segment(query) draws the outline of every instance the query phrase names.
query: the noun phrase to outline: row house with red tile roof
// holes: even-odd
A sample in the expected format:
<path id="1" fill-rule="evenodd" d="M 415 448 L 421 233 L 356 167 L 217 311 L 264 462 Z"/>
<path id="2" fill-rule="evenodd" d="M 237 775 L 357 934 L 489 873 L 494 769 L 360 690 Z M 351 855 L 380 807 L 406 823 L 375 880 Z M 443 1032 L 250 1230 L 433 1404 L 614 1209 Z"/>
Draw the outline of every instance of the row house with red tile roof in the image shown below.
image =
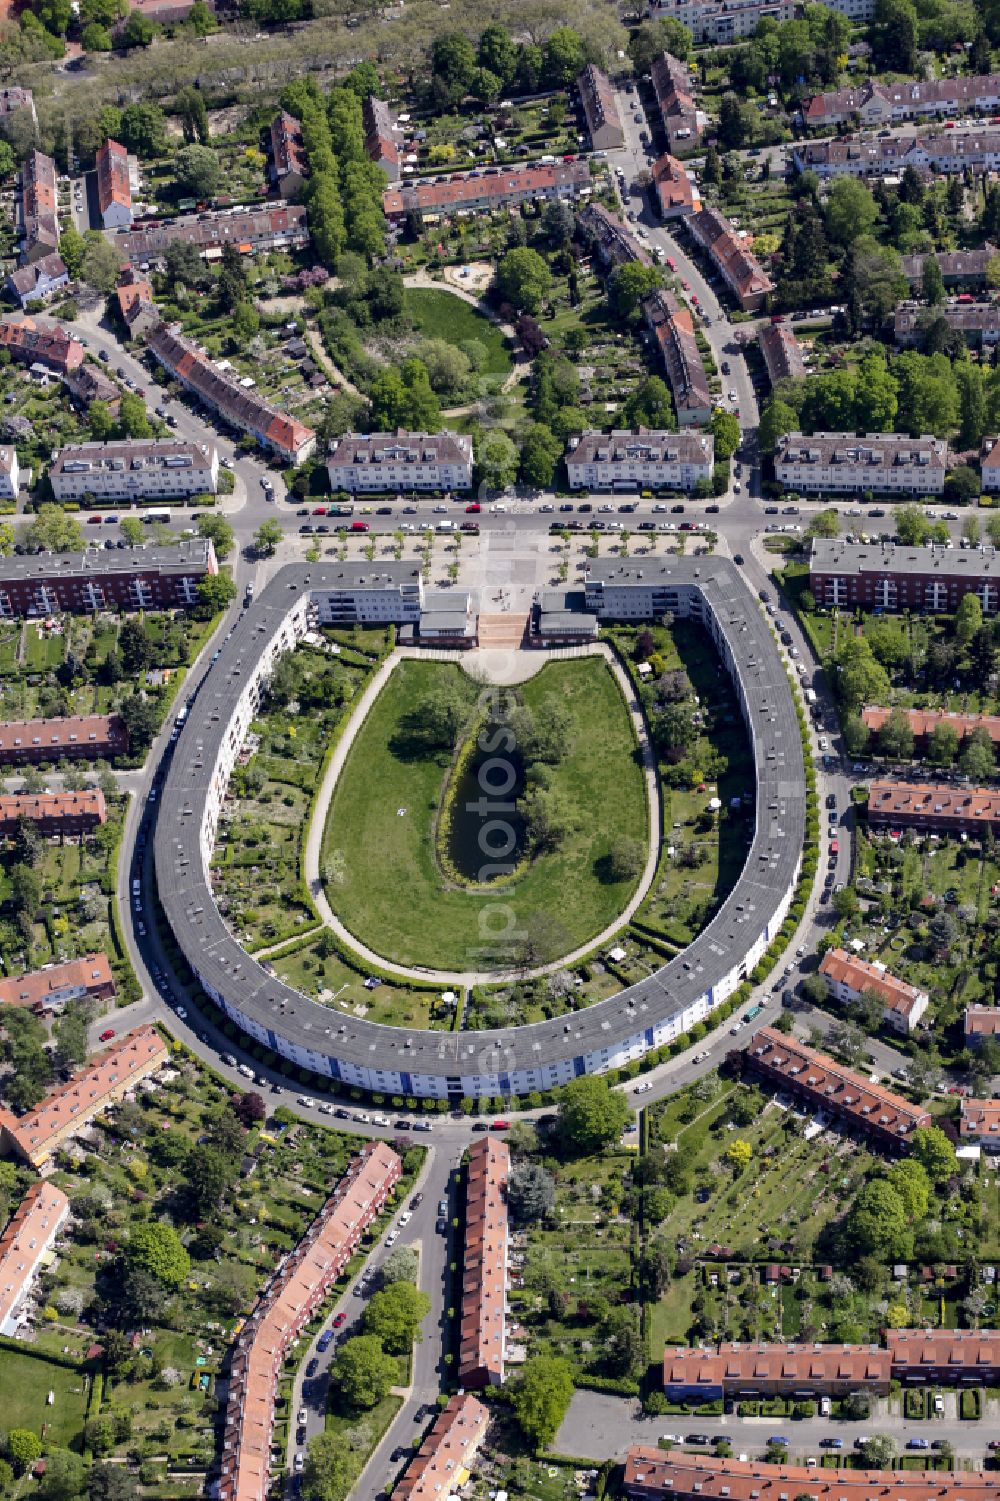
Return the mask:
<path id="1" fill-rule="evenodd" d="M 0 348 L 7 348 L 15 361 L 29 366 L 38 363 L 63 375 L 81 365 L 84 359 L 84 345 L 58 325 L 48 328 L 40 328 L 31 317 L 25 317 L 16 322 L 0 321 Z"/>
<path id="2" fill-rule="evenodd" d="M 0 837 L 10 837 L 16 832 L 21 819 L 27 819 L 36 824 L 43 835 L 73 835 L 89 832 L 106 821 L 107 815 L 104 795 L 100 788 L 88 788 L 84 790 L 34 794 L 25 793 L 0 795 Z"/>
<path id="3" fill-rule="evenodd" d="M 465 1250 L 461 1302 L 458 1381 L 466 1388 L 480 1388 L 504 1383 L 506 1354 L 506 1298 L 509 1239 L 507 1195 L 511 1159 L 505 1141 L 487 1135 L 470 1149 L 467 1174 Z"/>
<path id="4" fill-rule="evenodd" d="M 868 825 L 874 830 L 900 831 L 907 828 L 958 836 L 982 837 L 987 828 L 996 834 L 1000 828 L 1000 793 L 987 788 L 968 788 L 916 783 L 876 781 L 869 786 L 867 807 Z"/>
<path id="5" fill-rule="evenodd" d="M 97 153 L 96 159 L 98 203 L 104 229 L 119 229 L 132 224 L 134 218 L 130 182 L 128 152 L 122 144 L 109 138 L 103 142 Z"/>
<path id="6" fill-rule="evenodd" d="M 775 287 L 752 251 L 752 238 L 734 229 L 727 218 L 714 207 L 702 208 L 699 212 L 689 215 L 685 221 L 694 240 L 707 254 L 744 311 L 758 311 Z"/>
<path id="7" fill-rule="evenodd" d="M 155 305 L 152 287 L 148 280 L 130 268 L 124 275 L 124 280 L 116 290 L 116 298 L 121 317 L 131 339 L 139 339 L 160 323 L 160 315 Z"/>
<path id="8" fill-rule="evenodd" d="M 489 1424 L 489 1411 L 472 1393 L 461 1393 L 451 1397 L 392 1492 L 391 1501 L 439 1501 L 460 1491 L 470 1476 L 473 1464 Z"/>
<path id="9" fill-rule="evenodd" d="M 962 1144 L 974 1145 L 994 1154 L 1000 1152 L 1000 1100 L 962 1097 L 960 1109 L 959 1134 Z"/>
<path id="10" fill-rule="evenodd" d="M 715 1349 L 666 1347 L 663 1365 L 663 1388 L 668 1400 L 709 1402 L 727 1398 L 747 1398 L 842 1396 L 864 1389 L 881 1396 L 888 1395 L 892 1373 L 890 1352 L 875 1345 L 799 1344 L 723 1342 Z"/>
<path id="11" fill-rule="evenodd" d="M 277 1388 L 287 1351 L 319 1308 L 388 1198 L 403 1171 L 400 1157 L 386 1142 L 369 1142 L 355 1158 L 303 1238 L 277 1268 L 238 1335 L 232 1355 L 222 1450 L 221 1475 L 218 1492 L 220 1501 L 265 1501 L 271 1478 L 271 1448 Z"/>
<path id="12" fill-rule="evenodd" d="M 665 153 L 655 163 L 652 170 L 653 181 L 658 200 L 661 217 L 667 220 L 699 212 L 701 208 L 701 198 L 697 183 L 676 158 Z"/>
<path id="13" fill-rule="evenodd" d="M 697 149 L 707 116 L 698 108 L 695 100 L 691 75 L 684 63 L 668 52 L 664 52 L 654 60 L 651 66 L 651 75 L 658 109 L 670 152 L 674 155 L 688 153 Z"/>
<path id="14" fill-rule="evenodd" d="M 244 254 L 304 248 L 309 242 L 307 211 L 303 205 L 270 203 L 251 208 L 238 208 L 166 219 L 155 225 L 140 225 L 115 235 L 112 242 L 124 261 L 141 268 L 162 261 L 172 243 L 192 244 L 207 261 L 219 260 L 226 246 L 233 246 Z"/>
<path id="15" fill-rule="evenodd" d="M 689 309 L 670 292 L 658 290 L 643 301 L 642 308 L 646 325 L 657 342 L 673 397 L 679 427 L 702 425 L 708 421 L 712 413 L 713 403 L 703 362 L 696 340 L 693 319 Z"/>
<path id="16" fill-rule="evenodd" d="M 118 715 L 85 715 L 23 721 L 0 721 L 0 766 L 18 766 L 45 761 L 111 759 L 128 751 L 128 736 L 123 722 Z"/>
<path id="17" fill-rule="evenodd" d="M 0 1238 L 0 1336 L 15 1338 L 27 1317 L 30 1293 L 36 1276 L 48 1257 L 58 1234 L 69 1215 L 69 1200 L 61 1189 L 47 1181 L 37 1181 L 31 1185 Z"/>
<path id="18" fill-rule="evenodd" d="M 915 1131 L 932 1123 L 929 1112 L 838 1063 L 832 1058 L 771 1027 L 763 1027 L 755 1032 L 741 1054 L 744 1069 L 805 1103 L 810 1109 L 842 1121 L 885 1151 L 906 1152 Z"/>
<path id="19" fill-rule="evenodd" d="M 25 264 L 43 258 L 57 251 L 59 245 L 58 200 L 55 163 L 52 158 L 34 149 L 26 158 L 21 168 L 19 202 L 20 258 Z"/>
<path id="20" fill-rule="evenodd" d="M 0 980 L 0 1010 L 5 1006 L 28 1007 L 40 1012 L 61 1009 L 68 1001 L 88 997 L 95 1000 L 112 999 L 116 993 L 115 984 L 107 954 L 93 953 L 62 963 L 57 963 L 19 977 L 10 977 Z"/>
<path id="21" fill-rule="evenodd" d="M 904 79 L 889 83 L 879 79 L 869 80 L 857 87 L 812 96 L 803 106 L 803 120 L 808 127 L 831 128 L 856 118 L 863 127 L 876 127 L 915 118 L 927 118 L 977 110 L 995 111 L 1000 105 L 1000 74 L 925 79 Z"/>
<path id="22" fill-rule="evenodd" d="M 996 1501 L 996 1476 L 983 1472 L 880 1471 L 859 1469 L 831 1469 L 722 1458 L 714 1455 L 690 1454 L 636 1446 L 626 1453 L 623 1490 L 632 1501 L 661 1501 L 668 1496 L 675 1501 L 792 1501 L 803 1494 L 813 1501 L 943 1501 Z"/>
<path id="23" fill-rule="evenodd" d="M 388 187 L 383 195 L 383 211 L 390 221 L 400 221 L 411 209 L 426 215 L 445 215 L 502 209 L 537 200 L 567 199 L 590 195 L 593 185 L 587 160 L 504 167 L 484 167 L 465 173 L 448 175 Z"/>
<path id="24" fill-rule="evenodd" d="M 918 749 L 925 750 L 931 737 L 936 729 L 943 726 L 952 729 L 960 743 L 977 730 L 985 731 L 995 744 L 1000 744 L 1000 716 L 929 709 L 908 709 L 903 711 Z M 866 706 L 861 711 L 862 722 L 875 735 L 881 730 L 893 711 L 886 707 Z"/>
<path id="25" fill-rule="evenodd" d="M 230 425 L 250 435 L 264 448 L 292 464 L 301 464 L 314 452 L 317 440 L 315 432 L 253 391 L 246 389 L 227 374 L 217 369 L 210 359 L 190 340 L 161 324 L 149 333 L 148 345 L 164 369 Z"/>
<path id="26" fill-rule="evenodd" d="M 280 110 L 270 125 L 270 156 L 269 175 L 277 187 L 282 198 L 293 198 L 302 188 L 308 173 L 307 161 L 301 131 L 301 123 L 286 111 Z"/>
<path id="27" fill-rule="evenodd" d="M 365 147 L 368 158 L 385 171 L 390 182 L 396 182 L 401 176 L 400 128 L 393 111 L 386 101 L 371 95 L 363 102 L 362 121 L 365 137 Z"/>
<path id="28" fill-rule="evenodd" d="M 829 994 L 841 1004 L 856 1004 L 867 990 L 875 992 L 883 1003 L 883 1020 L 895 1031 L 907 1035 L 913 1031 L 928 1008 L 930 995 L 895 976 L 881 963 L 870 963 L 837 947 L 827 950 L 820 963 L 819 972 L 825 980 Z"/>
<path id="29" fill-rule="evenodd" d="M 884 1338 L 892 1359 L 893 1378 L 905 1384 L 930 1382 L 948 1385 L 972 1384 L 994 1386 L 1000 1383 L 1000 1330 L 990 1329 L 977 1331 L 948 1329 L 886 1329 Z"/>
<path id="30" fill-rule="evenodd" d="M 760 331 L 758 339 L 772 388 L 781 380 L 804 378 L 807 372 L 801 349 L 793 329 L 787 324 L 767 324 Z"/>
<path id="31" fill-rule="evenodd" d="M 0 1108 L 0 1149 L 17 1156 L 36 1169 L 42 1169 L 61 1145 L 103 1110 L 120 1101 L 145 1078 L 163 1066 L 170 1059 L 168 1046 L 154 1026 L 144 1026 L 126 1033 L 63 1084 L 58 1086 L 36 1106 L 18 1118 L 8 1109 Z"/>
<path id="32" fill-rule="evenodd" d="M 966 1045 L 976 1047 L 983 1038 L 1000 1039 L 1000 1007 L 973 1004 L 965 1008 L 963 1019 L 963 1029 Z"/>
<path id="33" fill-rule="evenodd" d="M 621 148 L 624 144 L 624 134 L 614 89 L 606 73 L 591 62 L 578 77 L 576 82 L 585 116 L 593 150 L 611 150 Z"/>
<path id="34" fill-rule="evenodd" d="M 982 488 L 985 492 L 995 493 L 1000 490 L 1000 441 L 994 437 L 988 437 L 983 440 L 980 457 Z"/>

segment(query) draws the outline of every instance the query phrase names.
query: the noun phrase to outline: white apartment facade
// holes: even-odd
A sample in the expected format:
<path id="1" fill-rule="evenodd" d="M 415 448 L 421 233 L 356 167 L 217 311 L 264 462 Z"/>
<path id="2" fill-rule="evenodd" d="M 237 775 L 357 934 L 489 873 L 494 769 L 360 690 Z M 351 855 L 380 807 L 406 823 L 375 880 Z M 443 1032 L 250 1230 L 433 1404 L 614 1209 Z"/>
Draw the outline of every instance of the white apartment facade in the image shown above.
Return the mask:
<path id="1" fill-rule="evenodd" d="M 795 431 L 781 438 L 775 456 L 775 476 L 785 489 L 816 493 L 847 492 L 882 494 L 931 495 L 943 492 L 948 460 L 948 447 L 946 441 L 927 435 L 912 439 L 898 434 L 878 434 L 861 437 L 845 433 L 804 435 Z"/>
<path id="2" fill-rule="evenodd" d="M 639 429 L 632 431 L 616 430 L 609 434 L 587 431 L 571 442 L 565 458 L 570 489 L 595 491 L 632 490 L 647 487 L 691 491 L 701 482 L 711 482 L 714 465 L 714 440 L 710 434 Z"/>
<path id="3" fill-rule="evenodd" d="M 723 43 L 753 36 L 761 19 L 766 18 L 781 22 L 793 19 L 796 8 L 793 0 L 650 0 L 650 14 L 657 17 L 672 17 L 691 30 L 695 42 Z"/>
<path id="4" fill-rule="evenodd" d="M 3 444 L 0 448 L 0 497 L 9 500 L 16 500 L 18 495 L 20 483 L 20 473 L 15 447 Z"/>
<path id="5" fill-rule="evenodd" d="M 399 428 L 396 433 L 348 434 L 334 441 L 330 450 L 327 467 L 333 491 L 382 493 L 390 491 L 423 491 L 432 492 L 467 491 L 472 487 L 473 445 L 471 436 L 446 430 L 434 434 L 410 432 Z"/>
<path id="6" fill-rule="evenodd" d="M 86 443 L 68 446 L 55 454 L 49 471 L 56 501 L 81 500 L 88 495 L 96 500 L 122 501 L 181 497 L 216 492 L 218 487 L 218 454 L 214 445 L 178 440 L 127 440 L 114 443 Z"/>

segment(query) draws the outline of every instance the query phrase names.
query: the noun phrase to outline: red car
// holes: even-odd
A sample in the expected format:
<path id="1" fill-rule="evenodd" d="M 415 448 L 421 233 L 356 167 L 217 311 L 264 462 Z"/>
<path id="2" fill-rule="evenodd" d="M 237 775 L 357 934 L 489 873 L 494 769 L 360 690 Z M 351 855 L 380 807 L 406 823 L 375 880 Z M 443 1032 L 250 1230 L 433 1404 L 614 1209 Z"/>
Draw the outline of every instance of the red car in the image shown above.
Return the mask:
<path id="1" fill-rule="evenodd" d="M 506 1130 L 510 1128 L 510 1121 L 503 1119 L 497 1119 L 492 1122 L 491 1129 L 499 1131 L 502 1130 Z"/>
<path id="2" fill-rule="evenodd" d="M 114 1038 L 116 1034 L 114 1029 L 107 1029 L 99 1035 L 99 1039 L 102 1043 L 108 1041 Z"/>
<path id="3" fill-rule="evenodd" d="M 99 515 L 93 515 L 88 518 L 88 524 L 101 524 L 103 518 Z"/>
<path id="4" fill-rule="evenodd" d="M 682 279 L 682 286 L 685 291 L 691 291 L 690 284 L 686 279 Z"/>
<path id="5" fill-rule="evenodd" d="M 327 513 L 327 508 L 324 506 L 319 506 L 314 508 L 312 514 L 318 516 L 325 516 Z"/>
<path id="6" fill-rule="evenodd" d="M 340 1312 L 333 1318 L 333 1328 L 340 1328 L 346 1321 L 347 1316 L 345 1312 Z"/>
<path id="7" fill-rule="evenodd" d="M 467 514 L 480 513 L 482 508 L 480 502 L 473 502 L 466 505 L 465 510 Z"/>
<path id="8" fill-rule="evenodd" d="M 353 521 L 349 529 L 352 532 L 369 532 L 370 528 L 369 523 L 362 521 Z"/>
<path id="9" fill-rule="evenodd" d="M 837 839 L 833 839 L 830 844 L 830 853 L 833 857 L 839 855 L 839 843 Z"/>

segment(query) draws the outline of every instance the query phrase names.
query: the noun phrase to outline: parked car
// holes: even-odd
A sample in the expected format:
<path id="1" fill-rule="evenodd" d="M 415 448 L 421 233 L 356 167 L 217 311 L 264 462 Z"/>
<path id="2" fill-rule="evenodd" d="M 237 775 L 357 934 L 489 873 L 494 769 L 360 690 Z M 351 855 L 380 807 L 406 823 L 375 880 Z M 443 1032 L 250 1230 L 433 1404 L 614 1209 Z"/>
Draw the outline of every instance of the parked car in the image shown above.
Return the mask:
<path id="1" fill-rule="evenodd" d="M 101 1032 L 98 1039 L 102 1042 L 107 1042 L 114 1038 L 116 1034 L 112 1027 Z"/>

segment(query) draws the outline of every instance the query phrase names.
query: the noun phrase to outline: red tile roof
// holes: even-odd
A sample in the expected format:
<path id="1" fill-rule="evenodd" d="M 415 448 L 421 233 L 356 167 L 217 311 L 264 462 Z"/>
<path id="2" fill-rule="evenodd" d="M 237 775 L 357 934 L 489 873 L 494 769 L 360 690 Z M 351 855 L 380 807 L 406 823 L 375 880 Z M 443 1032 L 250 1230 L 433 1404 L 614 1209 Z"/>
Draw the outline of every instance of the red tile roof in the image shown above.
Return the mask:
<path id="1" fill-rule="evenodd" d="M 585 160 L 571 163 L 484 168 L 468 174 L 456 174 L 388 188 L 383 195 L 383 209 L 388 216 L 400 216 L 413 207 L 423 212 L 450 212 L 461 209 L 500 205 L 564 188 L 575 194 L 591 186 L 590 166 Z"/>
<path id="2" fill-rule="evenodd" d="M 470 1470 L 489 1423 L 489 1410 L 473 1395 L 466 1393 L 451 1397 L 392 1493 L 391 1501 L 439 1501 L 455 1492 L 462 1481 L 462 1472 Z"/>
<path id="3" fill-rule="evenodd" d="M 944 1367 L 958 1374 L 972 1374 L 978 1369 L 1000 1366 L 1000 1331 L 995 1329 L 973 1330 L 936 1329 L 929 1331 L 914 1329 L 887 1329 L 883 1331 L 887 1347 L 892 1356 L 894 1377 L 905 1380 L 907 1375 L 928 1367 Z"/>
<path id="4" fill-rule="evenodd" d="M 890 825 L 897 817 L 902 822 L 945 828 L 956 824 L 973 823 L 985 828 L 1000 824 L 1000 793 L 984 788 L 947 788 L 924 784 L 874 782 L 869 786 L 868 803 L 868 817 Z"/>
<path id="5" fill-rule="evenodd" d="M 43 1004 L 54 994 L 71 988 L 85 993 L 114 992 L 114 981 L 107 955 L 103 953 L 94 953 L 86 956 L 50 966 L 45 969 L 0 980 L 0 1007 L 10 1005 L 23 1007 Z"/>
<path id="6" fill-rule="evenodd" d="M 983 1005 L 971 1005 L 965 1008 L 964 1019 L 964 1028 L 965 1036 L 1000 1036 L 1000 1007 L 991 1007 Z"/>
<path id="7" fill-rule="evenodd" d="M 70 821 L 80 818 L 92 818 L 95 823 L 105 823 L 107 816 L 104 794 L 100 788 L 88 788 L 80 791 L 52 793 L 0 795 L 0 827 L 9 827 L 22 818 L 49 824 L 65 819 Z"/>
<path id="8" fill-rule="evenodd" d="M 673 1497 L 688 1501 L 792 1501 L 802 1493 L 814 1501 L 952 1501 L 996 1501 L 997 1477 L 979 1472 L 902 1472 L 838 1469 L 813 1469 L 801 1466 L 726 1459 L 710 1455 L 689 1455 L 636 1446 L 626 1456 L 624 1484 L 627 1493 L 634 1497 Z"/>
<path id="9" fill-rule="evenodd" d="M 65 1193 L 53 1184 L 40 1179 L 31 1185 L 0 1238 L 0 1329 L 17 1311 L 25 1290 L 38 1268 L 39 1248 L 48 1249 L 69 1212 L 69 1201 Z"/>
<path id="10" fill-rule="evenodd" d="M 904 711 L 911 730 L 916 738 L 928 738 L 939 725 L 952 727 L 960 741 L 977 729 L 985 729 L 994 743 L 1000 743 L 1000 716 L 977 714 L 965 714 L 941 710 L 909 709 Z M 862 721 L 871 731 L 879 732 L 893 711 L 885 707 L 865 706 L 862 711 Z"/>
<path id="11" fill-rule="evenodd" d="M 765 1385 L 789 1385 L 803 1388 L 848 1383 L 858 1386 L 876 1384 L 887 1390 L 891 1373 L 889 1352 L 874 1345 L 796 1344 L 727 1342 L 720 1344 L 717 1350 L 667 1348 L 664 1355 L 663 1374 L 664 1385 L 719 1387 Z"/>
<path id="12" fill-rule="evenodd" d="M 86 715 L 33 720 L 0 722 L 0 762 L 12 762 L 37 758 L 59 760 L 64 754 L 84 751 L 96 757 L 112 756 L 128 749 L 128 739 L 123 722 L 118 715 Z"/>
<path id="13" fill-rule="evenodd" d="M 849 954 L 841 948 L 833 948 L 824 953 L 818 971 L 831 982 L 843 985 L 860 995 L 866 989 L 874 990 L 882 999 L 887 1008 L 907 1014 L 925 993 L 894 975 L 883 967 Z"/>
<path id="14" fill-rule="evenodd" d="M 508 1223 L 506 1191 L 511 1161 L 506 1143 L 496 1137 L 483 1137 L 469 1153 L 465 1248 L 460 1331 L 459 1380 L 468 1386 L 475 1381 L 499 1384 L 504 1377 Z"/>
<path id="15" fill-rule="evenodd" d="M 128 154 L 124 146 L 109 138 L 98 150 L 96 159 L 97 171 L 98 201 L 102 215 L 114 204 L 119 204 L 131 209 L 131 193 L 129 181 Z"/>
<path id="16" fill-rule="evenodd" d="M 84 345 L 58 326 L 42 329 L 30 318 L 23 318 L 16 322 L 0 321 L 0 347 L 9 349 L 13 358 L 29 365 L 39 362 L 63 374 L 81 365 L 84 359 Z"/>
<path id="17" fill-rule="evenodd" d="M 1000 1145 L 1000 1099 L 978 1099 L 963 1097 L 961 1101 L 960 1114 L 960 1137 L 972 1139 L 982 1138 Z"/>

